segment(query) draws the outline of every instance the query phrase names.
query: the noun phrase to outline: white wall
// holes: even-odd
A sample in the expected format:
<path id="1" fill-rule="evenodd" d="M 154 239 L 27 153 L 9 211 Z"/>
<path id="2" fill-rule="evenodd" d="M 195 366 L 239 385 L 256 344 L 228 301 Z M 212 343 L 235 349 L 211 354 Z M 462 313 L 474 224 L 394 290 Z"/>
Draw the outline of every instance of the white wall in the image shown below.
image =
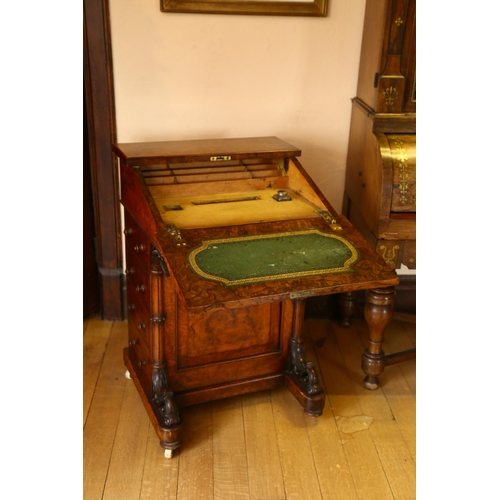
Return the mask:
<path id="1" fill-rule="evenodd" d="M 275 135 L 302 149 L 301 162 L 336 210 L 341 211 L 351 109 L 351 98 L 355 96 L 360 52 L 365 0 L 329 0 L 328 17 L 322 18 L 161 13 L 158 0 L 110 0 L 118 142 L 123 142 L 260 136 Z"/>

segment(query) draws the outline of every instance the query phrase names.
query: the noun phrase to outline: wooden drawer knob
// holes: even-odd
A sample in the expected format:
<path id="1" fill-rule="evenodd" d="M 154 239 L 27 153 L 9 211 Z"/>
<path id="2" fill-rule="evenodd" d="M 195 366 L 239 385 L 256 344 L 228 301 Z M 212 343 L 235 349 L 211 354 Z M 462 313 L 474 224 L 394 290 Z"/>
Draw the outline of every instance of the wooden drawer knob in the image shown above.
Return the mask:
<path id="1" fill-rule="evenodd" d="M 134 246 L 134 249 L 136 252 L 140 252 L 144 251 L 145 248 L 143 244 L 138 244 Z"/>
<path id="2" fill-rule="evenodd" d="M 143 285 L 137 285 L 136 287 L 136 291 L 139 292 L 144 292 L 145 290 L 145 286 Z"/>

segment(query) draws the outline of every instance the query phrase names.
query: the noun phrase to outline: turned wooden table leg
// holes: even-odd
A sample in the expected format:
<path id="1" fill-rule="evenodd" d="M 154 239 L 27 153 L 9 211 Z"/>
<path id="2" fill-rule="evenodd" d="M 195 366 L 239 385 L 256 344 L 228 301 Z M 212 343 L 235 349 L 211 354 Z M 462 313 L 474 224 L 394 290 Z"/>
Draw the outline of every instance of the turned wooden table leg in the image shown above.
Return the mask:
<path id="1" fill-rule="evenodd" d="M 355 312 L 356 307 L 355 294 L 354 292 L 346 292 L 338 295 L 339 313 L 339 325 L 345 327 L 350 326 L 352 318 Z"/>
<path id="2" fill-rule="evenodd" d="M 364 380 L 364 386 L 368 389 L 376 389 L 380 386 L 378 377 L 383 373 L 385 366 L 385 354 L 382 348 L 384 330 L 390 322 L 393 316 L 393 307 L 395 296 L 395 287 L 390 287 L 382 289 L 374 289 L 366 291 L 366 303 L 364 313 L 369 331 L 369 337 L 368 346 L 365 350 L 362 357 L 362 368 L 366 376 Z"/>

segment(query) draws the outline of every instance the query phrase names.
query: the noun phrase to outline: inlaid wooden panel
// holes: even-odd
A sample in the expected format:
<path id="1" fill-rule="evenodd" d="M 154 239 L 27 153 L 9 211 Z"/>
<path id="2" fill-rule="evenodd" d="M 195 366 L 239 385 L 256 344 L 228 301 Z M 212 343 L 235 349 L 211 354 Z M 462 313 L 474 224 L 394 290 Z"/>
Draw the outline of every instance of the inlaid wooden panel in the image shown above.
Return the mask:
<path id="1" fill-rule="evenodd" d="M 403 255 L 402 259 L 402 263 L 410 269 L 416 269 L 416 240 L 411 241 L 409 240 L 405 242 Z"/>
<path id="2" fill-rule="evenodd" d="M 288 343 L 283 342 L 291 333 L 293 305 L 291 301 L 249 307 L 250 312 L 244 312 L 246 308 L 239 308 L 222 310 L 210 316 L 210 308 L 205 313 L 189 315 L 183 307 L 179 307 L 179 300 L 174 291 L 165 288 L 167 320 L 165 326 L 169 333 L 165 340 L 165 349 L 170 387 L 178 395 L 177 400 L 181 406 L 214 399 L 217 392 L 223 397 L 249 392 L 252 384 L 256 390 L 274 387 L 284 384 L 283 372 L 286 366 L 286 357 L 288 353 Z M 193 352 L 189 341 L 198 334 L 202 337 L 196 341 L 202 353 Z M 201 325 L 211 316 L 216 331 L 211 330 L 203 331 Z M 218 320 L 229 319 L 232 323 L 232 330 L 225 330 L 225 324 L 218 324 Z M 227 390 L 219 391 L 221 384 L 227 384 Z M 204 346 L 200 339 L 204 340 L 212 347 Z M 251 385 L 245 383 L 253 378 Z M 177 304 L 176 313 L 168 313 L 175 310 Z M 211 339 L 211 334 L 217 338 Z M 254 314 L 253 318 L 247 314 Z"/>
<path id="3" fill-rule="evenodd" d="M 184 325 L 180 324 L 180 333 L 178 337 L 179 367 L 183 367 L 216 362 L 226 360 L 243 358 L 247 356 L 279 351 L 280 345 L 280 303 L 268 303 L 242 308 L 217 307 L 191 314 L 184 318 L 188 324 Z"/>

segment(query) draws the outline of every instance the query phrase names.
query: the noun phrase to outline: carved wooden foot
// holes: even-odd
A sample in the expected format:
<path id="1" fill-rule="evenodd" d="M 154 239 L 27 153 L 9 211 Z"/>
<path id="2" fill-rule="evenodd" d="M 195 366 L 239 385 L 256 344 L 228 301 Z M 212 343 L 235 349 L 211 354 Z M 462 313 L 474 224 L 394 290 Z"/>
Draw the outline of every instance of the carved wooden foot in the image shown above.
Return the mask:
<path id="1" fill-rule="evenodd" d="M 346 292 L 338 295 L 339 305 L 339 325 L 345 327 L 350 326 L 352 317 L 353 317 L 356 307 L 355 295 L 354 292 Z"/>
<path id="2" fill-rule="evenodd" d="M 303 299 L 295 299 L 294 305 L 293 329 L 289 344 L 288 361 L 288 367 L 285 375 L 285 384 L 303 407 L 305 412 L 309 415 L 314 416 L 321 416 L 325 403 L 325 394 L 319 383 L 317 375 L 313 363 L 307 361 L 305 354 L 305 348 L 302 341 L 302 329 L 305 303 Z"/>
<path id="3" fill-rule="evenodd" d="M 374 289 L 366 291 L 366 303 L 364 312 L 369 331 L 369 337 L 368 346 L 365 350 L 362 357 L 362 368 L 366 376 L 364 380 L 364 386 L 368 389 L 376 389 L 380 386 L 378 377 L 383 373 L 385 366 L 385 354 L 382 348 L 383 336 L 385 329 L 392 319 L 393 313 L 393 307 L 395 296 L 395 291 L 394 286 L 382 289 Z"/>
<path id="4" fill-rule="evenodd" d="M 152 396 L 147 395 L 144 388 L 147 385 L 143 379 L 144 375 L 140 371 L 135 369 L 135 365 L 127 347 L 124 351 L 124 359 L 127 370 L 130 374 L 153 426 L 159 439 L 161 447 L 165 450 L 165 457 L 172 456 L 173 450 L 177 449 L 181 445 L 180 434 L 182 423 L 182 418 L 175 402 L 173 393 L 169 389 L 165 372 L 161 369 L 154 369 L 151 383 L 152 387 Z"/>

